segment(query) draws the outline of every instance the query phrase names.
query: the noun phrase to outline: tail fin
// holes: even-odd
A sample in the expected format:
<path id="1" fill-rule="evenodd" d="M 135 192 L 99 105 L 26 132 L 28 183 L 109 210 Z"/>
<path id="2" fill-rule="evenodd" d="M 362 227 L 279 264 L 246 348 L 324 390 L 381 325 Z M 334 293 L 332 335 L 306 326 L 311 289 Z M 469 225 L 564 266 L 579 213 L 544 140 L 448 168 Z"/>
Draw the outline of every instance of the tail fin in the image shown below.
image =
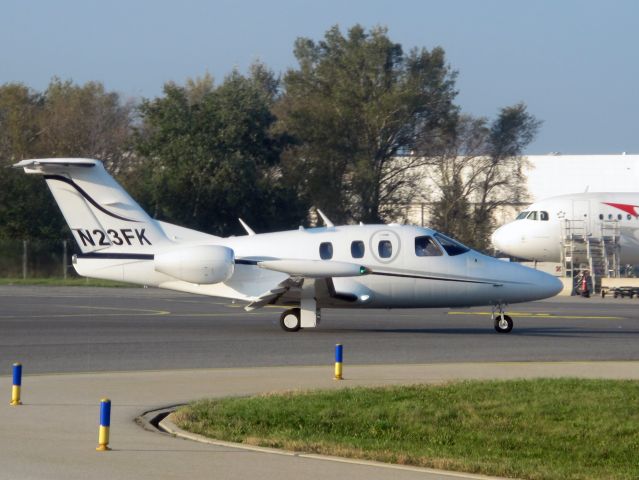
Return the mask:
<path id="1" fill-rule="evenodd" d="M 23 160 L 13 166 L 24 169 L 26 173 L 43 175 L 54 197 L 82 252 L 87 253 L 109 248 L 112 252 L 127 252 L 138 253 L 147 251 L 153 246 L 170 242 L 156 221 L 151 218 L 105 170 L 102 163 L 98 160 L 68 158 L 70 159 L 43 159 Z"/>

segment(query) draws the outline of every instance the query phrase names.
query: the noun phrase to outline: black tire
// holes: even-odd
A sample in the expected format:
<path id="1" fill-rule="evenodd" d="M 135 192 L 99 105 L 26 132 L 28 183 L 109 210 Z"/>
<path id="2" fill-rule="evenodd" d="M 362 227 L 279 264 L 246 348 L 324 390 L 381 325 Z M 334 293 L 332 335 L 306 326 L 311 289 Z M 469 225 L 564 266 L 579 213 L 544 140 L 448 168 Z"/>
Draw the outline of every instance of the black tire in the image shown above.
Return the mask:
<path id="1" fill-rule="evenodd" d="M 507 315 L 500 315 L 495 318 L 494 325 L 495 330 L 499 333 L 510 333 L 513 327 L 513 322 L 511 317 Z"/>
<path id="2" fill-rule="evenodd" d="M 280 319 L 280 325 L 283 330 L 287 332 L 295 332 L 299 331 L 301 327 L 300 314 L 300 308 L 293 308 L 285 311 L 281 314 Z"/>

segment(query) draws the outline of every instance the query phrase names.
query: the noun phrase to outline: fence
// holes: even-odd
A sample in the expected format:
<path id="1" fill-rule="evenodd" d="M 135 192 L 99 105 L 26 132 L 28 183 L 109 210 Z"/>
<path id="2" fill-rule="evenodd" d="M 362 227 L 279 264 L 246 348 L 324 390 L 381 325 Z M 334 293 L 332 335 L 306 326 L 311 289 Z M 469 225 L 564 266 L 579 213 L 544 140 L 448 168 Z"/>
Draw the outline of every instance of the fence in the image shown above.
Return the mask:
<path id="1" fill-rule="evenodd" d="M 72 242 L 68 240 L 0 240 L 0 278 L 25 278 L 68 277 L 78 277 L 71 264 L 71 260 L 74 250 Z"/>

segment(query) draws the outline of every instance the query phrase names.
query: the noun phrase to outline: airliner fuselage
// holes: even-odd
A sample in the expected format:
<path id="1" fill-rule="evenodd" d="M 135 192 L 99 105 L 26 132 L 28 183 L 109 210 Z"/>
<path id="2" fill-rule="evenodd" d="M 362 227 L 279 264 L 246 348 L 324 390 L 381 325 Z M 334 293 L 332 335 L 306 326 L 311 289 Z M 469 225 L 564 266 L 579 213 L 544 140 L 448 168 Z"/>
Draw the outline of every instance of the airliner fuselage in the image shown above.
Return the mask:
<path id="1" fill-rule="evenodd" d="M 639 193 L 596 193 L 592 192 L 558 196 L 539 201 L 529 206 L 517 216 L 516 220 L 506 224 L 495 231 L 492 237 L 493 243 L 498 250 L 512 256 L 530 260 L 559 262 L 561 258 L 561 245 L 564 235 L 569 232 L 575 235 L 583 235 L 593 238 L 610 235 L 615 232 L 619 234 L 620 254 L 620 261 L 625 264 L 639 264 Z"/>

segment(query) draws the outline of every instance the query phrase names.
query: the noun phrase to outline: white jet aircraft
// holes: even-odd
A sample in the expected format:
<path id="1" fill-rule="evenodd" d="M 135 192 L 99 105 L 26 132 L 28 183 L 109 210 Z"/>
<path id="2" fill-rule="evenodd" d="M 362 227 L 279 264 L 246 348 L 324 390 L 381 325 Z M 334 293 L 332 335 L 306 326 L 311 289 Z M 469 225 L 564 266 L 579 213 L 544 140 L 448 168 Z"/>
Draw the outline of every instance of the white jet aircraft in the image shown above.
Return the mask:
<path id="1" fill-rule="evenodd" d="M 556 295 L 563 286 L 558 279 L 545 273 L 485 256 L 431 229 L 397 225 L 365 225 L 335 226 L 324 216 L 325 227 L 263 234 L 257 234 L 244 224 L 247 236 L 222 238 L 152 219 L 107 172 L 97 159 L 25 159 L 14 166 L 24 168 L 26 173 L 43 175 L 73 234 L 81 252 L 73 257 L 73 266 L 80 275 L 128 282 L 243 301 L 248 311 L 268 305 L 288 306 L 279 319 L 285 332 L 317 327 L 321 308 L 400 308 L 492 306 L 494 326 L 497 332 L 508 333 L 514 322 L 502 309 L 507 304 L 542 299 Z"/>
<path id="2" fill-rule="evenodd" d="M 639 193 L 634 193 L 587 192 L 557 196 L 542 200 L 529 206 L 517 216 L 515 220 L 500 227 L 492 234 L 492 243 L 499 251 L 515 257 L 531 260 L 559 262 L 561 258 L 562 227 L 566 221 L 573 221 L 582 232 L 593 238 L 598 238 L 610 231 L 610 221 L 618 223 L 620 238 L 620 261 L 625 264 L 639 264 Z"/>

